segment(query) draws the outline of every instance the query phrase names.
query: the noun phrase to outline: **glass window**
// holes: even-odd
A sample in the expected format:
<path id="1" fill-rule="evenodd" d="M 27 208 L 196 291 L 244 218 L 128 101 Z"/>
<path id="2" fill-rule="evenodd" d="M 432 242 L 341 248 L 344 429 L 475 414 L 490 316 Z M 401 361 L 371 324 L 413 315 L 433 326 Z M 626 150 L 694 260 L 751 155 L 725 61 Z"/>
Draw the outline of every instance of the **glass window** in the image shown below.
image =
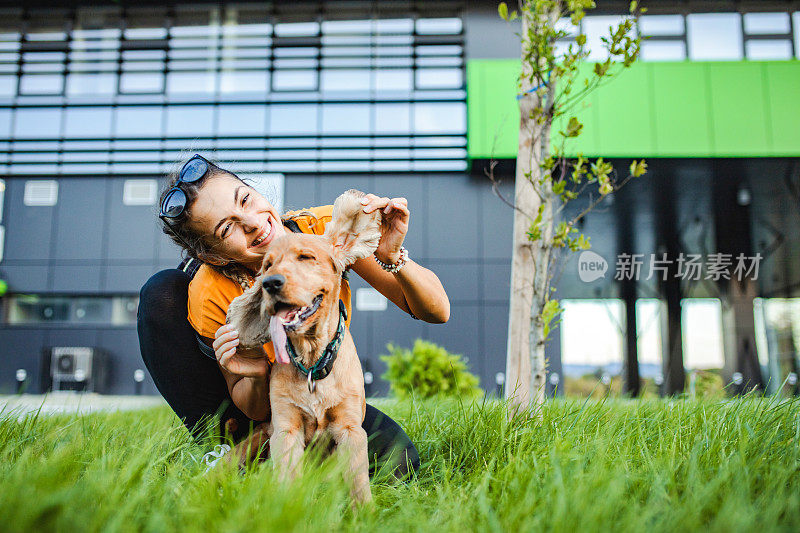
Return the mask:
<path id="1" fill-rule="evenodd" d="M 112 73 L 92 74 L 78 74 L 72 73 L 67 77 L 66 94 L 70 96 L 83 95 L 108 95 L 116 93 L 117 87 L 117 75 Z"/>
<path id="2" fill-rule="evenodd" d="M 748 40 L 745 45 L 747 58 L 751 60 L 783 60 L 792 58 L 792 50 L 791 41 L 787 40 Z"/>
<path id="3" fill-rule="evenodd" d="M 105 138 L 111 136 L 112 122 L 112 107 L 68 107 L 65 111 L 65 126 L 64 137 L 91 138 Z"/>
<path id="4" fill-rule="evenodd" d="M 792 16 L 793 22 L 794 33 L 795 53 L 797 58 L 800 58 L 800 12 L 794 12 Z"/>
<path id="5" fill-rule="evenodd" d="M 222 71 L 220 81 L 220 92 L 225 93 L 239 93 L 243 92 L 264 93 L 268 92 L 269 88 L 269 74 L 266 70 L 262 71 L 235 71 Z"/>
<path id="6" fill-rule="evenodd" d="M 1 263 L 3 259 L 4 247 L 4 237 L 5 231 L 4 226 L 0 225 L 0 261 Z M 3 195 L 1 194 L 0 194 L 1 197 Z"/>
<path id="7" fill-rule="evenodd" d="M 34 295 L 13 295 L 8 298 L 8 304 L 5 322 L 14 325 L 48 323 L 52 322 L 76 324 L 95 323 L 107 323 L 112 322 L 113 312 L 113 299 L 106 297 L 61 297 Z M 118 323 L 135 324 L 135 304 L 134 313 L 126 313 L 126 320 Z M 126 298 L 135 302 L 137 298 Z"/>
<path id="8" fill-rule="evenodd" d="M 789 13 L 746 13 L 744 16 L 744 28 L 746 33 L 751 35 L 760 34 L 787 34 L 791 31 Z"/>
<path id="9" fill-rule="evenodd" d="M 321 89 L 323 92 L 366 91 L 370 90 L 370 70 L 332 69 L 325 69 L 321 71 Z"/>
<path id="10" fill-rule="evenodd" d="M 58 199 L 58 182 L 55 180 L 29 180 L 25 182 L 23 201 L 24 206 L 56 206 Z"/>
<path id="11" fill-rule="evenodd" d="M 645 61 L 680 61 L 686 59 L 686 44 L 682 41 L 643 41 L 641 47 L 641 59 Z"/>
<path id="12" fill-rule="evenodd" d="M 275 105 L 271 106 L 269 111 L 270 127 L 270 135 L 293 134 L 316 134 L 318 130 L 317 104 L 302 104 L 300 105 Z"/>
<path id="13" fill-rule="evenodd" d="M 620 16 L 586 16 L 582 23 L 582 29 L 586 36 L 586 46 L 591 54 L 586 58 L 590 61 L 603 61 L 609 57 L 607 46 L 600 40 L 604 37 L 608 37 L 611 27 L 615 28 L 626 19 Z"/>
<path id="14" fill-rule="evenodd" d="M 462 103 L 418 103 L 414 104 L 414 130 L 418 133 L 461 133 L 466 131 L 466 106 Z"/>
<path id="15" fill-rule="evenodd" d="M 118 325 L 135 324 L 137 320 L 137 314 L 139 298 L 137 297 L 116 297 L 112 299 L 111 322 L 114 325 Z"/>
<path id="16" fill-rule="evenodd" d="M 380 19 L 374 21 L 374 31 L 378 34 L 407 34 L 412 32 L 414 27 L 414 22 L 410 19 Z"/>
<path id="17" fill-rule="evenodd" d="M 266 107 L 263 105 L 228 105 L 219 106 L 219 128 L 218 133 L 220 136 L 229 135 L 264 135 L 266 132 Z"/>
<path id="18" fill-rule="evenodd" d="M 283 37 L 310 36 L 319 35 L 319 23 L 315 22 L 304 22 L 302 23 L 281 23 L 275 25 L 274 30 L 275 35 Z"/>
<path id="19" fill-rule="evenodd" d="M 577 300 L 565 300 L 563 302 L 563 309 L 561 326 L 562 360 L 565 373 L 572 375 L 583 375 L 593 373 L 599 369 L 612 373 L 621 367 L 623 339 L 622 334 L 618 326 L 625 315 L 622 301 L 617 299 Z"/>
<path id="20" fill-rule="evenodd" d="M 418 69 L 416 72 L 416 88 L 421 89 L 458 88 L 462 86 L 463 80 L 461 69 Z"/>
<path id="21" fill-rule="evenodd" d="M 9 138 L 11 133 L 12 113 L 11 109 L 6 108 L 4 109 L 0 109 L 0 138 Z"/>
<path id="22" fill-rule="evenodd" d="M 273 76 L 273 90 L 278 91 L 313 90 L 317 89 L 317 71 L 313 70 L 275 70 Z"/>
<path id="23" fill-rule="evenodd" d="M 214 118 L 214 106 L 171 106 L 167 108 L 166 127 L 166 136 L 187 136 L 191 137 L 208 136 L 213 136 Z"/>
<path id="24" fill-rule="evenodd" d="M 17 91 L 17 76 L 8 76 L 4 75 L 0 77 L 0 97 L 10 97 L 16 95 Z"/>
<path id="25" fill-rule="evenodd" d="M 742 38 L 740 15 L 736 13 L 711 13 L 709 14 L 690 14 L 687 18 L 687 28 L 688 32 L 689 56 L 691 60 L 742 60 Z"/>
<path id="26" fill-rule="evenodd" d="M 62 115 L 60 108 L 18 108 L 16 112 L 14 131 L 14 137 L 39 139 L 42 138 L 54 138 L 60 136 Z"/>
<path id="27" fill-rule="evenodd" d="M 123 192 L 123 205 L 133 206 L 146 205 L 154 205 L 158 194 L 158 184 L 156 180 L 152 179 L 128 179 L 124 181 Z"/>
<path id="28" fill-rule="evenodd" d="M 70 314 L 70 307 L 68 298 L 62 298 L 42 297 L 35 295 L 17 295 L 8 297 L 8 304 L 6 318 L 7 324 L 23 324 L 49 322 L 65 322 L 69 320 Z"/>
<path id="29" fill-rule="evenodd" d="M 643 36 L 675 36 L 684 35 L 685 32 L 684 19 L 682 15 L 642 15 L 639 20 L 640 30 Z"/>
<path id="30" fill-rule="evenodd" d="M 124 30 L 124 38 L 131 40 L 158 40 L 166 38 L 167 34 L 167 29 L 163 27 L 155 27 L 151 28 L 128 28 Z"/>
<path id="31" fill-rule="evenodd" d="M 167 77 L 167 93 L 171 94 L 186 93 L 213 93 L 215 89 L 216 76 L 214 72 L 170 72 Z"/>
<path id="32" fill-rule="evenodd" d="M 21 94 L 61 94 L 63 91 L 63 75 L 59 74 L 23 74 L 20 79 L 19 90 Z"/>
<path id="33" fill-rule="evenodd" d="M 163 92 L 164 86 L 164 77 L 162 72 L 128 72 L 122 74 L 120 80 L 120 93 L 159 93 Z"/>
<path id="34" fill-rule="evenodd" d="M 411 91 L 412 87 L 412 71 L 404 69 L 378 69 L 373 71 L 374 81 L 374 86 L 376 91 Z"/>
<path id="35" fill-rule="evenodd" d="M 421 35 L 438 34 L 457 34 L 461 33 L 462 27 L 462 21 L 458 18 L 431 18 L 429 19 L 418 19 L 416 22 L 416 32 Z"/>
<path id="36" fill-rule="evenodd" d="M 162 131 L 162 108 L 154 106 L 119 107 L 116 111 L 115 130 L 115 137 L 161 137 Z"/>
<path id="37" fill-rule="evenodd" d="M 722 333 L 721 302 L 715 298 L 686 298 L 681 301 L 683 332 L 684 365 L 691 369 L 715 369 L 722 368 L 724 364 Z"/>
<path id="38" fill-rule="evenodd" d="M 369 106 L 365 104 L 327 104 L 322 106 L 322 133 L 341 133 L 345 134 L 358 133 L 368 133 L 370 129 L 370 119 Z"/>
<path id="39" fill-rule="evenodd" d="M 71 304 L 70 322 L 81 323 L 105 323 L 110 322 L 111 308 L 109 299 L 105 298 L 73 298 Z"/>
<path id="40" fill-rule="evenodd" d="M 341 21 L 326 21 L 322 22 L 322 32 L 325 34 L 359 34 L 370 33 L 372 25 L 372 20 L 343 20 Z"/>
<path id="41" fill-rule="evenodd" d="M 4 203 L 5 185 L 5 181 L 2 179 L 0 179 L 0 224 L 3 220 L 3 209 Z M 2 253 L 2 247 L 0 244 L 0 253 Z"/>
<path id="42" fill-rule="evenodd" d="M 578 32 L 578 27 L 572 23 L 569 17 L 561 17 L 556 23 L 555 27 L 557 31 L 561 31 L 565 33 L 565 37 L 573 37 L 577 36 Z"/>
<path id="43" fill-rule="evenodd" d="M 410 132 L 410 113 L 411 109 L 409 104 L 377 104 L 375 107 L 375 133 L 406 133 Z"/>

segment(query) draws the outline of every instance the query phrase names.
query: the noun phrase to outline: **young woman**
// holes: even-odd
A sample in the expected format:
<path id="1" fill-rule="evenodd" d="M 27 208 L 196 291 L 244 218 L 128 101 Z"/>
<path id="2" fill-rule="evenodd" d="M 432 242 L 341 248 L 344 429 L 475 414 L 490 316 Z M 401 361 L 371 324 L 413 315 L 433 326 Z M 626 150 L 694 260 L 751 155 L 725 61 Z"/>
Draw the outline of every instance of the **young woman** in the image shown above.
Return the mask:
<path id="1" fill-rule="evenodd" d="M 224 322 L 229 303 L 253 282 L 270 242 L 289 231 L 322 234 L 331 214 L 331 205 L 280 215 L 262 195 L 232 173 L 195 154 L 171 180 L 160 197 L 160 216 L 163 231 L 182 247 L 187 258 L 180 269 L 165 270 L 154 275 L 141 290 L 138 327 L 142 357 L 159 391 L 178 415 L 196 436 L 199 421 L 218 414 L 237 440 L 245 436 L 250 425 L 268 419 L 268 366 L 274 359 L 271 344 L 266 345 L 263 358 L 244 357 L 237 352 L 238 333 Z M 402 246 L 411 219 L 406 199 L 367 195 L 363 201 L 365 213 L 380 210 L 382 216 L 381 239 L 374 256 L 357 261 L 351 269 L 410 316 L 436 324 L 449 319 L 449 300 L 436 274 L 412 261 Z M 418 453 L 402 429 L 391 419 L 368 404 L 364 424 L 369 438 L 370 456 L 391 460 L 398 476 L 419 465 Z M 350 290 L 346 278 L 342 285 L 342 299 L 350 314 Z"/>

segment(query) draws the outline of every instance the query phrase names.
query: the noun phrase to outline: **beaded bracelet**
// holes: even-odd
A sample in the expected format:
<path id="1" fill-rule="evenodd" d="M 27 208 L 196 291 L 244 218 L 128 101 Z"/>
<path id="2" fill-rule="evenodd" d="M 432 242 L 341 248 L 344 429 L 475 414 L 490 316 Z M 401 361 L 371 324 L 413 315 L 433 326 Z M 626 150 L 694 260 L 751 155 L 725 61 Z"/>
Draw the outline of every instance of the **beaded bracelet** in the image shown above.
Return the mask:
<path id="1" fill-rule="evenodd" d="M 396 263 L 392 264 L 388 264 L 383 262 L 379 260 L 377 256 L 374 256 L 376 262 L 380 265 L 382 269 L 393 274 L 398 273 L 406 263 L 409 257 L 407 251 L 404 247 L 400 247 L 400 256 Z"/>

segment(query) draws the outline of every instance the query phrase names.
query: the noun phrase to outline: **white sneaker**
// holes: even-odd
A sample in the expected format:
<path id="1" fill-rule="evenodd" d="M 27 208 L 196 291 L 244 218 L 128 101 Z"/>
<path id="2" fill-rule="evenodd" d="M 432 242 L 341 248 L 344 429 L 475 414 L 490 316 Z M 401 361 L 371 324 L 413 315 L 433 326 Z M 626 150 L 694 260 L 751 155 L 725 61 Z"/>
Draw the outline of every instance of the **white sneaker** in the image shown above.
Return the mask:
<path id="1" fill-rule="evenodd" d="M 231 451 L 231 446 L 227 444 L 222 444 L 215 446 L 214 450 L 204 454 L 201 460 L 206 466 L 205 474 L 215 467 L 223 457 L 223 456 Z"/>

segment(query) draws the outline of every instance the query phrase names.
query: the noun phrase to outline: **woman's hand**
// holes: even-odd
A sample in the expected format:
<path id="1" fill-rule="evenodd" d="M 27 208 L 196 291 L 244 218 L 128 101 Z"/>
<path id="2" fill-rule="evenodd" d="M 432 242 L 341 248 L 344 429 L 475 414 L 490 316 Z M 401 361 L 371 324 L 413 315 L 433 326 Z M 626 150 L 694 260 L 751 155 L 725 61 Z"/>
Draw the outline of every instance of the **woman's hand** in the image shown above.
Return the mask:
<path id="1" fill-rule="evenodd" d="M 400 251 L 409 226 L 410 216 L 407 200 L 403 198 L 394 198 L 380 197 L 368 193 L 361 201 L 365 214 L 380 209 L 381 215 L 381 238 L 375 254 L 383 263 L 395 264 L 400 258 Z"/>
<path id="2" fill-rule="evenodd" d="M 230 324 L 225 324 L 219 328 L 215 334 L 215 339 L 212 345 L 217 361 L 223 369 L 232 374 L 239 376 L 265 379 L 268 371 L 268 358 L 261 348 L 261 354 L 253 353 L 242 354 L 237 352 L 239 341 L 238 331 Z"/>

